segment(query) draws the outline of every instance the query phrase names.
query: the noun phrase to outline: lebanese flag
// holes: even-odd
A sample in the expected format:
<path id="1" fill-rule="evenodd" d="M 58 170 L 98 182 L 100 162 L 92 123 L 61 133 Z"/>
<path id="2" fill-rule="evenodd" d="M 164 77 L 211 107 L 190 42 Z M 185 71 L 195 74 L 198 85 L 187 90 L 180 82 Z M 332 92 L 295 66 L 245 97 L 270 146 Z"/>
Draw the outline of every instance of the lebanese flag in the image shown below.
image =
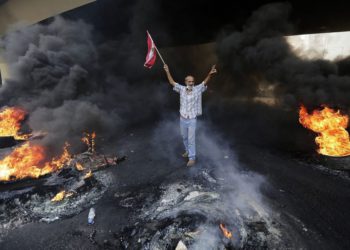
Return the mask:
<path id="1" fill-rule="evenodd" d="M 148 51 L 146 56 L 146 60 L 144 64 L 144 66 L 150 69 L 154 64 L 156 59 L 156 47 L 153 40 L 147 30 L 147 39 Z"/>

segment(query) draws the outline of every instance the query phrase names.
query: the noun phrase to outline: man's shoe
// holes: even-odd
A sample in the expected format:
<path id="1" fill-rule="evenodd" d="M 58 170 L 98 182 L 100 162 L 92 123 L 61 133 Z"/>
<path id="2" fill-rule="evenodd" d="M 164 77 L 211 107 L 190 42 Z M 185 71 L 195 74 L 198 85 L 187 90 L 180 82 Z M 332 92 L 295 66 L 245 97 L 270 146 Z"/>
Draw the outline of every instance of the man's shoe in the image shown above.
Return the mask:
<path id="1" fill-rule="evenodd" d="M 189 160 L 187 164 L 188 167 L 191 167 L 195 165 L 195 160 Z"/>
<path id="2" fill-rule="evenodd" d="M 188 152 L 186 152 L 182 154 L 183 159 L 184 158 L 188 158 Z"/>

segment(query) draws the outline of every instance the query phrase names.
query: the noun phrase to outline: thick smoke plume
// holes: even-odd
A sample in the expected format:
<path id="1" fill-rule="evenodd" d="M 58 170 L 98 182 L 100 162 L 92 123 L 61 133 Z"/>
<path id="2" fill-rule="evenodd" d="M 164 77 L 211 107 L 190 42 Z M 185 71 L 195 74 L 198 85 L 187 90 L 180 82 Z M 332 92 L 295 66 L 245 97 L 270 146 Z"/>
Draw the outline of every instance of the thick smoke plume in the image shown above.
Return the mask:
<path id="1" fill-rule="evenodd" d="M 9 34 L 2 40 L 5 51 L 4 55 L 10 66 L 11 77 L 0 90 L 0 98 L 2 106 L 6 105 L 13 106 L 21 106 L 29 112 L 29 126 L 36 131 L 43 131 L 49 133 L 44 139 L 45 145 L 61 147 L 65 140 L 69 138 L 77 141 L 83 131 L 99 130 L 96 132 L 110 131 L 114 124 L 118 124 L 121 119 L 112 108 L 106 109 L 109 101 L 113 105 L 112 98 L 105 89 L 109 84 L 103 78 L 97 50 L 92 41 L 92 27 L 81 21 L 77 22 L 69 21 L 62 18 L 55 18 L 49 25 L 34 25 Z M 98 103 L 101 94 L 106 97 L 104 103 Z"/>
<path id="2" fill-rule="evenodd" d="M 234 32 L 223 38 L 218 42 L 218 52 L 219 62 L 223 64 L 224 69 L 231 77 L 231 82 L 228 87 L 234 90 L 235 94 L 250 97 L 257 95 L 258 87 L 259 83 L 265 81 L 275 85 L 274 95 L 285 105 L 294 107 L 302 103 L 308 106 L 318 106 L 322 104 L 327 104 L 340 107 L 350 105 L 350 99 L 348 98 L 350 91 L 350 78 L 348 73 L 346 73 L 346 63 L 323 60 L 304 60 L 296 56 L 293 52 L 283 36 L 292 34 L 294 29 L 292 25 L 289 21 L 289 17 L 292 10 L 291 5 L 287 3 L 274 3 L 262 7 L 253 13 L 241 31 Z"/>
<path id="3" fill-rule="evenodd" d="M 159 103 L 163 102 L 164 92 L 159 82 L 151 81 L 152 75 L 143 68 L 144 52 L 145 46 L 139 46 L 133 42 L 133 35 L 123 37 L 116 41 L 99 43 L 93 40 L 95 32 L 92 26 L 82 21 L 68 20 L 57 16 L 49 24 L 38 24 L 18 30 L 8 34 L 0 41 L 4 56 L 9 65 L 11 76 L 0 89 L 0 106 L 21 106 L 29 112 L 28 126 L 35 131 L 43 131 L 49 134 L 40 142 L 56 151 L 61 148 L 65 141 L 70 141 L 72 145 L 79 145 L 79 140 L 83 132 L 96 131 L 99 138 L 113 139 L 124 129 L 125 125 L 137 122 L 159 112 Z"/>

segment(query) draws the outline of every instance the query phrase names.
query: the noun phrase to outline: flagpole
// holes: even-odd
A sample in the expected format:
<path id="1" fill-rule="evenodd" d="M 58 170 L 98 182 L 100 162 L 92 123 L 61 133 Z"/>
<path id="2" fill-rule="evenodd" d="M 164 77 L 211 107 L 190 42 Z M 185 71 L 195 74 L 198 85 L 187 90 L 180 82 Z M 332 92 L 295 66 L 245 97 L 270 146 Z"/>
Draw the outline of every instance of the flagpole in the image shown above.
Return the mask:
<path id="1" fill-rule="evenodd" d="M 154 43 L 156 51 L 158 54 L 160 58 L 163 63 L 164 66 L 166 64 L 157 47 L 155 44 L 156 43 Z M 148 36 L 149 35 L 150 36 L 153 42 L 154 42 L 153 38 L 152 37 L 148 31 L 147 29 Z"/>
<path id="2" fill-rule="evenodd" d="M 165 63 L 156 45 L 155 48 L 160 58 L 163 63 L 164 66 L 165 64 Z"/>

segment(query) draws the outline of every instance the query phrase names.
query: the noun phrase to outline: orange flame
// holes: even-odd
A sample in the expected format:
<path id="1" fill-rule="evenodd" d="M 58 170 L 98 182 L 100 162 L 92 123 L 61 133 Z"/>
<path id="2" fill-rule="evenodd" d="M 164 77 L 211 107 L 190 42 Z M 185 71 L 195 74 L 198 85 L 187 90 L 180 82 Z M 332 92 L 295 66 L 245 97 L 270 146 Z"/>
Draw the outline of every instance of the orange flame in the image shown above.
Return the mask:
<path id="1" fill-rule="evenodd" d="M 66 192 L 64 190 L 60 192 L 55 195 L 51 200 L 51 201 L 55 202 L 63 200 L 65 196 Z"/>
<path id="2" fill-rule="evenodd" d="M 89 172 L 88 172 L 84 175 L 83 179 L 86 179 L 92 177 L 92 172 L 90 169 Z"/>
<path id="3" fill-rule="evenodd" d="M 310 115 L 304 106 L 301 106 L 299 113 L 299 121 L 304 127 L 309 129 L 319 134 L 315 139 L 316 144 L 319 146 L 318 153 L 329 156 L 346 156 L 350 155 L 350 145 L 349 134 L 346 130 L 348 123 L 349 119 L 347 115 L 342 115 L 339 110 L 336 111 L 332 109 L 325 106 L 322 110 L 314 110 Z"/>
<path id="4" fill-rule="evenodd" d="M 77 170 L 79 171 L 83 171 L 84 168 L 82 164 L 78 162 L 76 162 L 76 166 L 75 164 Z"/>
<path id="5" fill-rule="evenodd" d="M 26 113 L 23 109 L 16 107 L 9 107 L 11 108 L 6 108 L 2 111 L 0 113 L 0 137 L 11 136 L 12 136 L 16 139 L 27 139 L 31 135 L 25 134 L 19 134 L 19 131 L 21 127 L 21 122 L 25 119 Z"/>
<path id="6" fill-rule="evenodd" d="M 85 136 L 81 138 L 81 141 L 85 143 L 88 147 L 88 151 L 92 153 L 96 152 L 95 151 L 95 140 L 96 134 L 97 133 L 93 132 L 90 134 L 91 133 L 84 132 Z"/>
<path id="7" fill-rule="evenodd" d="M 226 228 L 224 224 L 220 224 L 220 228 L 222 231 L 222 232 L 226 238 L 231 239 L 232 237 L 232 233 L 227 229 Z"/>
<path id="8" fill-rule="evenodd" d="M 66 198 L 70 197 L 74 195 L 74 192 L 70 191 L 66 192 L 64 189 L 63 191 L 61 191 L 54 196 L 51 200 L 51 201 L 56 202 L 61 201 L 65 198 Z"/>
<path id="9" fill-rule="evenodd" d="M 49 161 L 45 161 L 45 147 L 38 145 L 34 145 L 30 142 L 27 142 L 17 148 L 4 158 L 5 159 L 0 160 L 0 181 L 4 181 L 20 179 L 29 177 L 30 178 L 37 178 L 41 176 L 45 175 L 51 172 L 56 171 L 62 168 L 71 158 L 67 148 L 68 148 L 69 144 L 67 143 L 65 144 L 62 155 Z"/>

